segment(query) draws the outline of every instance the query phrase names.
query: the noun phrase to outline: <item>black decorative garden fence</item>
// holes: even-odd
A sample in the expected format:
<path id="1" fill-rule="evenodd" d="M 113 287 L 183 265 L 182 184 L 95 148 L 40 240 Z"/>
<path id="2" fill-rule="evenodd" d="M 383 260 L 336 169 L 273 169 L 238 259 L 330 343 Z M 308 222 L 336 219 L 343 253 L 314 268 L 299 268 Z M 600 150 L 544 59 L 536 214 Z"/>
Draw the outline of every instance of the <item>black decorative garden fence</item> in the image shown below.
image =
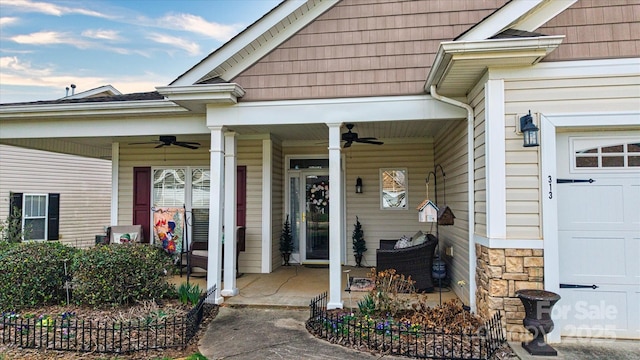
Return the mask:
<path id="1" fill-rule="evenodd" d="M 431 330 L 400 323 L 391 323 L 389 319 L 375 320 L 368 318 L 356 317 L 349 313 L 327 312 L 327 292 L 313 298 L 310 304 L 310 317 L 306 325 L 316 336 L 341 345 L 387 354 L 430 359 L 452 359 L 487 360 L 506 342 L 500 315 L 498 312 L 479 329 L 454 333 L 445 329 Z"/>
<path id="2" fill-rule="evenodd" d="M 22 348 L 35 348 L 52 350 L 109 353 L 120 354 L 157 349 L 178 348 L 184 348 L 196 334 L 204 316 L 205 304 L 210 297 L 215 294 L 216 287 L 214 286 L 201 296 L 198 302 L 186 315 L 178 316 L 164 316 L 160 311 L 149 314 L 143 319 L 138 319 L 124 322 L 120 321 L 88 321 L 77 319 L 66 312 L 57 318 L 42 317 L 38 318 L 34 317 L 29 318 L 11 313 L 3 313 L 0 322 L 0 335 L 3 344 L 8 344 Z"/>

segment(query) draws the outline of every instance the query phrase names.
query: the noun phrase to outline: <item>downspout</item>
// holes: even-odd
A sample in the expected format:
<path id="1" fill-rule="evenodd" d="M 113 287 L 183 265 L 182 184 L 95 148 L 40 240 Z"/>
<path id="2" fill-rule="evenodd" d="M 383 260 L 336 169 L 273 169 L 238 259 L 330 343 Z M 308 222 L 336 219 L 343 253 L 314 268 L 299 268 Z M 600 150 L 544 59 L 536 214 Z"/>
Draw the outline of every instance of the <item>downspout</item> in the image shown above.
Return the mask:
<path id="1" fill-rule="evenodd" d="M 475 229 L 474 179 L 474 115 L 473 108 L 468 104 L 440 95 L 436 92 L 436 85 L 430 85 L 430 93 L 432 97 L 439 101 L 463 108 L 467 110 L 467 129 L 468 133 L 467 140 L 468 164 L 467 168 L 468 176 L 468 223 L 469 245 L 468 249 L 469 257 L 469 305 L 472 311 L 476 311 L 476 294 L 475 296 L 476 283 L 475 279 L 476 271 Z"/>

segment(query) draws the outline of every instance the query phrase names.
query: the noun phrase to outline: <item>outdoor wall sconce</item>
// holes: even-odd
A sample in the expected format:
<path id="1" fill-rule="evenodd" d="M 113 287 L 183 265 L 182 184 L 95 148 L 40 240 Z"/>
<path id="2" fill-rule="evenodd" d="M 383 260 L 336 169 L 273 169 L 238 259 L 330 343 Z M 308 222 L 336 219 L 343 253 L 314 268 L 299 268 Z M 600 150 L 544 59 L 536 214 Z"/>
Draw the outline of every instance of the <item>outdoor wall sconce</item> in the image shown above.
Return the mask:
<path id="1" fill-rule="evenodd" d="M 357 195 L 362 193 L 362 186 L 363 188 L 362 180 L 359 176 L 356 181 L 356 185 L 355 187 Z"/>
<path id="2" fill-rule="evenodd" d="M 524 140 L 523 145 L 525 147 L 534 147 L 539 146 L 538 135 L 539 129 L 533 124 L 533 120 L 530 109 L 528 114 L 520 117 L 520 129 L 523 135 Z"/>

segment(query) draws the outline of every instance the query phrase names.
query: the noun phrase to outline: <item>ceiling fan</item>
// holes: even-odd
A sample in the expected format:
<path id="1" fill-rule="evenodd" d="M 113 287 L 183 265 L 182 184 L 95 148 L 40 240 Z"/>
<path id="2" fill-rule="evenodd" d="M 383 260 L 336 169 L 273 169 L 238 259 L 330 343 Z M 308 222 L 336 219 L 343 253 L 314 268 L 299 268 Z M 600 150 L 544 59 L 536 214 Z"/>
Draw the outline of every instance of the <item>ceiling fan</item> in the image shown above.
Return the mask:
<path id="1" fill-rule="evenodd" d="M 342 141 L 346 141 L 342 148 L 347 148 L 351 146 L 353 142 L 364 143 L 368 144 L 381 145 L 384 143 L 379 141 L 374 137 L 365 137 L 359 138 L 357 133 L 351 132 L 355 124 L 346 124 L 348 132 L 342 134 Z"/>
<path id="2" fill-rule="evenodd" d="M 161 147 L 174 145 L 191 149 L 198 149 L 201 144 L 196 142 L 189 142 L 177 141 L 175 136 L 163 136 L 161 135 L 157 141 L 130 143 L 129 145 L 155 144 L 157 144 L 156 148 L 161 148 Z"/>

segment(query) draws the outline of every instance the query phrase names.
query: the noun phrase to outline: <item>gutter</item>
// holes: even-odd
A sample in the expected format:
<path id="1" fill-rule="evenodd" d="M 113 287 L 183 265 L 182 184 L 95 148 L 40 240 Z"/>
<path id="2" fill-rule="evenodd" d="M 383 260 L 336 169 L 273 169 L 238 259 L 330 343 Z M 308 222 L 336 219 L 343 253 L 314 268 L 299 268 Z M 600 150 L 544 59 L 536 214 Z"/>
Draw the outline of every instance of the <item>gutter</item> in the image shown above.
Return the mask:
<path id="1" fill-rule="evenodd" d="M 432 97 L 439 101 L 463 108 L 467 111 L 467 129 L 468 133 L 467 140 L 468 164 L 467 168 L 468 176 L 468 225 L 469 243 L 468 247 L 469 259 L 469 299 L 471 311 L 477 312 L 476 305 L 476 297 L 475 293 L 476 285 L 475 277 L 476 271 L 475 232 L 475 221 L 474 180 L 474 115 L 473 108 L 468 104 L 449 98 L 443 96 L 437 93 L 436 89 L 436 85 L 430 85 L 430 93 Z"/>

